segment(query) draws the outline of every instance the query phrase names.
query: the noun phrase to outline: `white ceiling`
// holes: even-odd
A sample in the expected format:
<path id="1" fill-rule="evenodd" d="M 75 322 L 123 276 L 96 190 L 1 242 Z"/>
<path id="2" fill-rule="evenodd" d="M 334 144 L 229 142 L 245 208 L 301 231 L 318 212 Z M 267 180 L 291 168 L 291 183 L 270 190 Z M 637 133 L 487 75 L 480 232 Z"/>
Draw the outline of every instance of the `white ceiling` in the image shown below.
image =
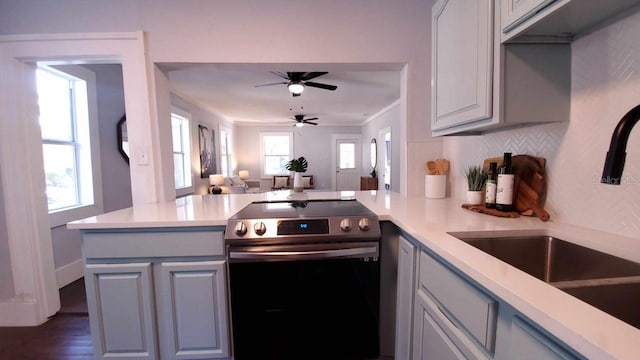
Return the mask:
<path id="1" fill-rule="evenodd" d="M 296 114 L 303 114 L 307 117 L 318 117 L 319 125 L 359 126 L 372 116 L 400 98 L 400 67 L 393 64 L 364 65 L 350 64 L 327 65 L 239 64 L 162 64 L 161 67 L 167 71 L 173 92 L 209 111 L 226 117 L 239 124 L 289 125 L 294 123 L 290 119 Z M 310 81 L 335 85 L 339 87 L 334 91 L 307 87 L 300 97 L 292 97 L 285 85 L 254 87 L 257 85 L 285 81 L 269 71 L 328 71 L 329 73 Z"/>

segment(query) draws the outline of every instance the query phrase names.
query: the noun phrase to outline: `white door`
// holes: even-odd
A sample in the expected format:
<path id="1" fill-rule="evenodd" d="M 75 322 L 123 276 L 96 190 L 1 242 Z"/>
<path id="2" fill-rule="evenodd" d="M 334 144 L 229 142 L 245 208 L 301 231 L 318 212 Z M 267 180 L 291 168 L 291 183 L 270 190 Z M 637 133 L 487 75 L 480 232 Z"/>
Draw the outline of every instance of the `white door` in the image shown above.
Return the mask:
<path id="1" fill-rule="evenodd" d="M 335 176 L 336 191 L 354 191 L 359 189 L 360 163 L 360 139 L 336 139 L 335 144 L 335 150 L 336 178 Z"/>

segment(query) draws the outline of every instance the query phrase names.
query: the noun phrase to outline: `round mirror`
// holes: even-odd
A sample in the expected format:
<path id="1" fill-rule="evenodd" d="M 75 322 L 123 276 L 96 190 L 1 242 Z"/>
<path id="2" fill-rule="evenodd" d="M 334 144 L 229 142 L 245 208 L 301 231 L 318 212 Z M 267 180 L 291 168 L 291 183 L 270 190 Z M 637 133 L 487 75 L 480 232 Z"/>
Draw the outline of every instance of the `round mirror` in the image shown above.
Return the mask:
<path id="1" fill-rule="evenodd" d="M 376 169 L 377 161 L 377 142 L 375 138 L 374 137 L 371 141 L 370 148 L 370 161 L 371 167 L 372 167 L 374 171 Z"/>
<path id="2" fill-rule="evenodd" d="M 127 163 L 129 165 L 129 149 L 126 119 L 126 115 L 124 115 L 117 124 L 117 143 L 118 149 L 121 154 Z"/>

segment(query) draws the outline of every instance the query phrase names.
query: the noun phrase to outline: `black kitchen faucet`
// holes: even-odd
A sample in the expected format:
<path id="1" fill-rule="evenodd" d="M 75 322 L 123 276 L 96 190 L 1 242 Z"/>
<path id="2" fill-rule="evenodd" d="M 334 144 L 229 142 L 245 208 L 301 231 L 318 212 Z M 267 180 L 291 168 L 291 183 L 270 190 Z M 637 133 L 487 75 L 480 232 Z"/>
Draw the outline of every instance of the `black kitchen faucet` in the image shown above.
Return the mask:
<path id="1" fill-rule="evenodd" d="M 638 105 L 625 114 L 619 122 L 614 130 L 611 140 L 609 151 L 607 153 L 602 176 L 601 179 L 601 183 L 616 185 L 620 185 L 625 162 L 627 144 L 630 133 L 634 126 L 640 119 L 640 105 Z"/>

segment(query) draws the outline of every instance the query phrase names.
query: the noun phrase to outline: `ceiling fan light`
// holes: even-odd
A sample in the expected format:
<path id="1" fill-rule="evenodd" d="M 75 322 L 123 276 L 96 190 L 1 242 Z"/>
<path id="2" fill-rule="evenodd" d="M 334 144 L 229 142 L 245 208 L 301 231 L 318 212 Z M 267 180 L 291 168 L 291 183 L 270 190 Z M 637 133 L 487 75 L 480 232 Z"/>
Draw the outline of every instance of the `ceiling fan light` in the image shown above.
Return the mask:
<path id="1" fill-rule="evenodd" d="M 289 91 L 294 94 L 300 94 L 304 91 L 304 87 L 301 83 L 295 82 L 291 82 L 288 86 Z"/>
<path id="2" fill-rule="evenodd" d="M 304 125 L 304 123 L 300 122 L 299 122 L 294 125 L 297 127 L 303 127 Z"/>

